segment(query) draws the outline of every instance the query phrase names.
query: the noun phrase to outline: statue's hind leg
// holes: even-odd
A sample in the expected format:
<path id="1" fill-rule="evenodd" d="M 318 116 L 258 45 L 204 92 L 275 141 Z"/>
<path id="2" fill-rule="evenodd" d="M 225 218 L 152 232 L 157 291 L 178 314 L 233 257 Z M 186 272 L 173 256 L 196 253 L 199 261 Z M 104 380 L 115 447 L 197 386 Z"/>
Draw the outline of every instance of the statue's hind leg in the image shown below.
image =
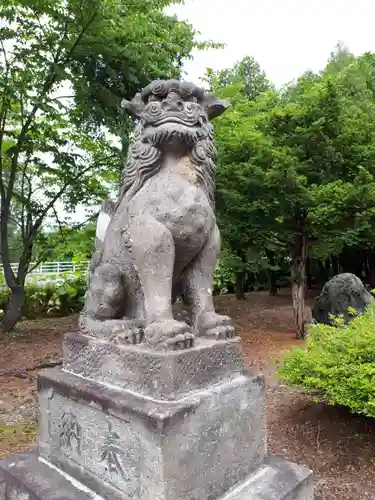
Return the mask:
<path id="1" fill-rule="evenodd" d="M 120 269 L 116 265 L 109 263 L 100 263 L 94 270 L 90 280 L 90 285 L 85 298 L 85 304 L 84 313 L 98 320 L 117 319 L 123 316 L 125 298 L 124 295 L 124 286 Z"/>
<path id="2" fill-rule="evenodd" d="M 192 306 L 192 319 L 196 335 L 219 339 L 226 338 L 232 338 L 235 334 L 235 330 L 231 319 L 227 316 L 220 315 L 215 312 L 212 293 L 213 277 L 218 256 L 220 252 L 220 234 L 216 224 L 205 246 L 200 253 L 189 265 L 185 271 L 183 276 L 188 300 Z"/>
<path id="3" fill-rule="evenodd" d="M 129 308 L 129 302 L 132 298 L 128 297 L 124 285 L 123 273 L 117 265 L 108 262 L 99 264 L 94 270 L 91 276 L 88 290 L 85 297 L 85 305 L 80 317 L 79 323 L 82 330 L 99 337 L 110 338 L 119 342 L 130 343 L 139 343 L 142 339 L 142 321 L 138 321 L 138 316 L 126 317 L 125 314 Z"/>
<path id="4" fill-rule="evenodd" d="M 142 286 L 143 292 L 146 316 L 145 340 L 151 347 L 162 348 L 188 347 L 192 345 L 193 339 L 190 328 L 186 323 L 174 320 L 172 310 L 172 288 L 175 254 L 174 241 L 171 233 L 165 226 L 149 215 L 140 215 L 133 219 L 131 224 L 124 235 L 127 241 L 127 245 L 132 255 L 134 266 L 137 272 Z"/>

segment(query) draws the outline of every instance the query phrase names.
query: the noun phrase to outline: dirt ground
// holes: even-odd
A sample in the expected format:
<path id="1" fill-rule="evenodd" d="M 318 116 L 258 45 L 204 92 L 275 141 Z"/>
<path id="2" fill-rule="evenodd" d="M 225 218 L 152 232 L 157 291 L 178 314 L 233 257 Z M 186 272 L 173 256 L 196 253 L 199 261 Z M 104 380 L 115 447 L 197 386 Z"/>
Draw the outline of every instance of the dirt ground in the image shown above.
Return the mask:
<path id="1" fill-rule="evenodd" d="M 269 452 L 308 466 L 315 472 L 316 500 L 375 500 L 375 420 L 351 415 L 345 409 L 329 407 L 323 404 L 314 403 L 308 395 L 286 387 L 277 380 L 275 373 L 275 364 L 285 350 L 304 341 L 297 341 L 294 336 L 290 291 L 285 290 L 277 297 L 269 297 L 267 293 L 249 293 L 246 301 L 238 301 L 232 296 L 217 297 L 216 301 L 218 310 L 230 315 L 235 321 L 242 340 L 247 367 L 252 371 L 263 372 L 267 378 L 268 424 L 268 438 Z M 37 406 L 36 401 L 36 375 L 41 364 L 53 364 L 61 359 L 61 334 L 76 328 L 76 317 L 23 322 L 16 336 L 5 341 L 0 341 L 0 457 L 35 446 Z M 312 304 L 313 293 L 307 303 Z"/>

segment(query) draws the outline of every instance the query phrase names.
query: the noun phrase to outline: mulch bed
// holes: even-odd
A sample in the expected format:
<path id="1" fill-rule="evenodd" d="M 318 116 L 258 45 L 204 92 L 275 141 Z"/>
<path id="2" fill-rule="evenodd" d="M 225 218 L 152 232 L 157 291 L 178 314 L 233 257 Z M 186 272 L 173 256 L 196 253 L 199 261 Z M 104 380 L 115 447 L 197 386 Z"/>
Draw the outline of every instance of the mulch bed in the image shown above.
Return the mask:
<path id="1" fill-rule="evenodd" d="M 320 403 L 315 403 L 310 396 L 286 387 L 276 379 L 276 364 L 284 351 L 294 345 L 303 345 L 303 341 L 296 341 L 293 324 L 290 291 L 284 289 L 278 297 L 271 297 L 266 293 L 249 293 L 246 301 L 238 301 L 232 296 L 217 297 L 216 302 L 219 311 L 230 315 L 235 321 L 242 340 L 245 359 L 248 370 L 265 373 L 268 386 L 267 398 L 268 410 L 268 444 L 270 453 L 280 455 L 298 463 L 307 465 L 315 471 L 316 500 L 356 500 L 375 499 L 375 420 L 352 415 L 345 408 L 332 408 Z M 60 363 L 62 334 L 76 328 L 77 317 L 25 321 L 20 324 L 18 335 L 0 342 L 0 457 L 29 448 L 33 445 L 35 437 L 35 426 L 33 422 L 37 416 L 36 391 L 36 375 L 40 366 Z M 314 292 L 307 300 L 311 305 Z"/>

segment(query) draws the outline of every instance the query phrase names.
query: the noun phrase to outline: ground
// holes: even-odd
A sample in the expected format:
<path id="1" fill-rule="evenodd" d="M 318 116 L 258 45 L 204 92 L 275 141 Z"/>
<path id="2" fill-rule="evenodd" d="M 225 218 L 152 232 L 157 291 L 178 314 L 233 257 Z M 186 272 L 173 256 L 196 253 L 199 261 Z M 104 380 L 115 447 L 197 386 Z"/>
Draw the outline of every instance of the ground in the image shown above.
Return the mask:
<path id="1" fill-rule="evenodd" d="M 247 367 L 251 370 L 263 372 L 266 376 L 268 389 L 268 441 L 270 453 L 283 456 L 295 462 L 309 466 L 315 472 L 316 500 L 362 500 L 375 498 L 375 420 L 351 415 L 344 409 L 331 407 L 313 402 L 309 396 L 298 391 L 289 389 L 277 381 L 275 366 L 284 351 L 293 345 L 304 343 L 295 339 L 293 326 L 290 291 L 285 290 L 277 297 L 271 297 L 266 293 L 249 293 L 246 301 L 238 301 L 232 296 L 217 297 L 216 301 L 218 310 L 233 317 L 241 336 Z M 35 441 L 37 406 L 35 400 L 37 367 L 43 364 L 52 364 L 61 358 L 61 334 L 76 328 L 76 317 L 23 322 L 20 326 L 18 335 L 0 343 L 0 457 L 32 447 Z M 308 300 L 311 306 L 313 294 Z"/>

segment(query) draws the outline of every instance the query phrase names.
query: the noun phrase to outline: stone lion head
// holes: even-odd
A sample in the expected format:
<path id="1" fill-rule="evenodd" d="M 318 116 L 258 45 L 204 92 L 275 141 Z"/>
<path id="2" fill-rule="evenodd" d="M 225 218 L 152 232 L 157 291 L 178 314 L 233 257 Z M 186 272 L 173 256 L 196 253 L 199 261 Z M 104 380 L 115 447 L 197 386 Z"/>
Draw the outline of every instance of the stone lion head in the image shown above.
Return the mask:
<path id="1" fill-rule="evenodd" d="M 216 152 L 213 142 L 213 128 L 210 121 L 219 116 L 228 108 L 227 103 L 219 100 L 211 93 L 207 93 L 201 88 L 189 83 L 175 80 L 156 80 L 146 87 L 130 101 L 124 101 L 123 106 L 137 121 L 134 133 L 134 140 L 129 152 L 126 166 L 123 172 L 120 200 L 125 196 L 131 199 L 146 181 L 158 172 L 162 165 L 163 156 L 166 152 L 177 151 L 183 156 L 189 158 L 194 169 L 197 182 L 206 192 L 210 202 L 214 204 L 214 181 L 215 167 L 214 160 Z"/>

